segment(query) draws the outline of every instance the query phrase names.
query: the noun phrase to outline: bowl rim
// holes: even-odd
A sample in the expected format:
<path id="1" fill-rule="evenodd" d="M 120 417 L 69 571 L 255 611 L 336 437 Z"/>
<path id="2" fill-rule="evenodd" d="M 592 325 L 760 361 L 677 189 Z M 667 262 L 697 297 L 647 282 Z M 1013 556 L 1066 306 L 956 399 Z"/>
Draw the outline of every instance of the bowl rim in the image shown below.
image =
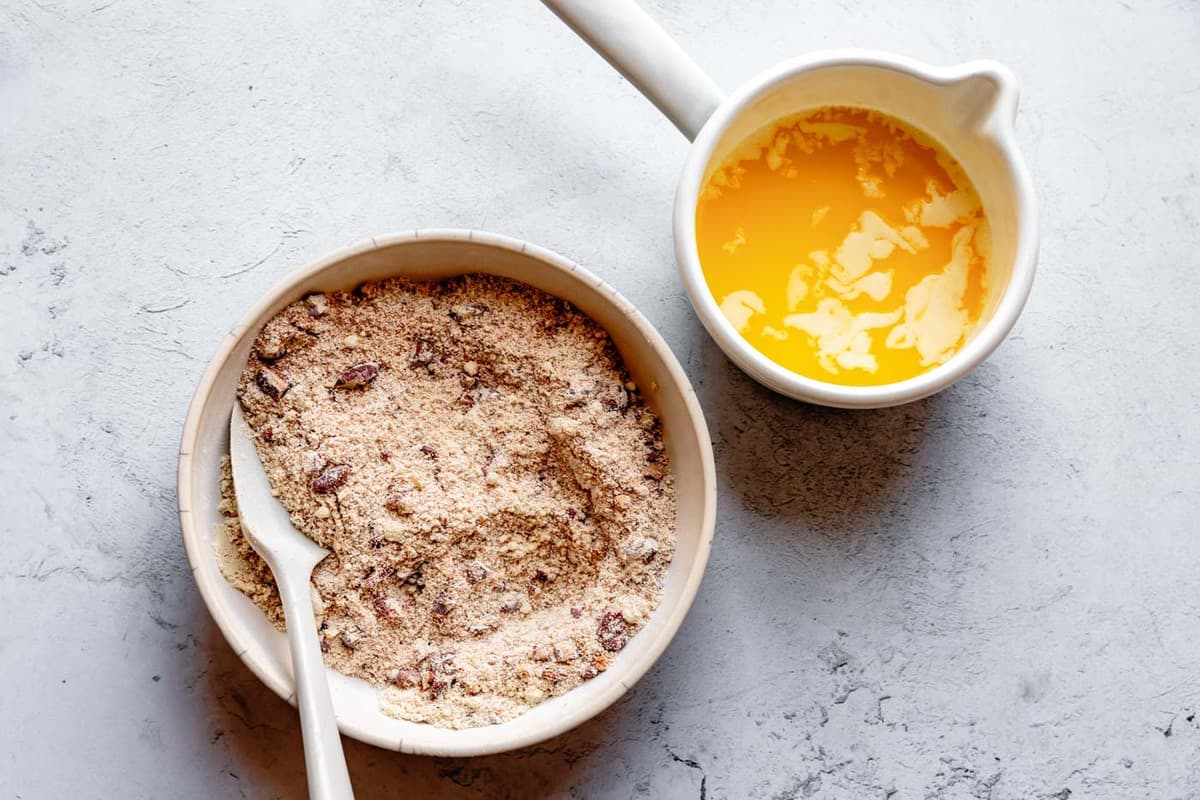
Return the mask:
<path id="1" fill-rule="evenodd" d="M 756 75 L 733 92 L 708 119 L 689 150 L 677 187 L 673 215 L 673 232 L 677 266 L 687 294 L 705 328 L 723 351 L 743 371 L 767 387 L 789 397 L 828 406 L 856 409 L 881 408 L 919 400 L 948 387 L 988 358 L 1010 333 L 1027 301 L 1035 274 L 1039 236 L 1037 204 L 1032 181 L 1018 147 L 1013 123 L 1020 89 L 1013 73 L 1002 64 L 989 60 L 976 60 L 949 67 L 934 66 L 908 57 L 880 51 L 853 48 L 820 51 L 786 60 Z M 900 382 L 873 386 L 845 386 L 809 378 L 782 367 L 751 346 L 723 315 L 704 279 L 695 238 L 695 212 L 704 172 L 724 131 L 747 107 L 775 87 L 803 73 L 841 67 L 863 67 L 893 71 L 939 86 L 948 86 L 973 77 L 987 77 L 999 88 L 993 117 L 997 124 L 979 130 L 979 136 L 993 140 L 1002 156 L 1016 197 L 1018 237 L 1011 277 L 993 314 L 966 344 L 946 362 L 929 371 Z M 906 122 L 921 127 L 917 119 Z"/>
<path id="2" fill-rule="evenodd" d="M 240 342 L 273 304 L 296 291 L 298 285 L 352 256 L 397 245 L 429 242 L 470 243 L 518 252 L 579 277 L 635 325 L 646 344 L 661 359 L 685 406 L 691 433 L 699 444 L 703 505 L 696 554 L 688 568 L 680 594 L 661 629 L 637 659 L 620 665 L 622 670 L 606 691 L 558 716 L 552 723 L 514 735 L 499 730 L 503 725 L 463 729 L 463 734 L 479 741 L 456 743 L 424 743 L 419 737 L 407 736 L 398 742 L 358 723 L 338 718 L 338 729 L 345 735 L 382 748 L 416 754 L 459 757 L 491 754 L 529 746 L 569 731 L 611 706 L 655 664 L 675 636 L 694 601 L 709 560 L 716 521 L 716 477 L 711 438 L 693 386 L 665 340 L 636 307 L 598 276 L 551 250 L 512 237 L 470 229 L 430 228 L 374 236 L 332 251 L 285 275 L 272 286 L 222 339 L 199 381 L 188 408 L 180 440 L 177 480 L 177 504 L 180 526 L 191 571 L 209 614 L 235 653 L 260 680 L 289 704 L 296 705 L 290 675 L 283 680 L 255 657 L 242 635 L 243 629 L 217 596 L 219 581 L 224 581 L 218 570 L 201 568 L 210 546 L 189 509 L 193 489 L 194 463 L 200 452 L 200 425 L 220 372 Z M 661 604 L 651 613 L 652 618 L 665 610 Z M 451 729 L 423 726 L 442 734 Z"/>

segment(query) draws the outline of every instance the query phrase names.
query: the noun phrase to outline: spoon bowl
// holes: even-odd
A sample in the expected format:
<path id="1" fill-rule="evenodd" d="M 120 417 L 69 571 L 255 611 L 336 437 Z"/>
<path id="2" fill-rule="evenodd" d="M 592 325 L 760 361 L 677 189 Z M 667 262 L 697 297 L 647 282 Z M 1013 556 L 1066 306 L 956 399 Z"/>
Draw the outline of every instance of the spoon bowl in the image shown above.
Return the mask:
<path id="1" fill-rule="evenodd" d="M 266 560 L 279 580 L 278 571 L 304 573 L 305 581 L 316 565 L 328 555 L 329 551 L 321 547 L 295 528 L 288 513 L 273 495 L 268 477 L 262 465 L 253 439 L 254 435 L 236 404 L 231 413 L 230 430 L 230 458 L 236 496 L 243 532 L 255 551 Z"/>
<path id="2" fill-rule="evenodd" d="M 349 800 L 353 796 L 318 640 L 310 592 L 312 570 L 329 553 L 294 527 L 287 511 L 273 495 L 268 477 L 256 450 L 252 432 L 235 403 L 230 419 L 230 458 L 239 515 L 243 532 L 254 549 L 268 563 L 278 589 L 285 617 L 292 667 L 296 689 L 293 695 L 300 712 L 310 796 L 318 800 Z"/>

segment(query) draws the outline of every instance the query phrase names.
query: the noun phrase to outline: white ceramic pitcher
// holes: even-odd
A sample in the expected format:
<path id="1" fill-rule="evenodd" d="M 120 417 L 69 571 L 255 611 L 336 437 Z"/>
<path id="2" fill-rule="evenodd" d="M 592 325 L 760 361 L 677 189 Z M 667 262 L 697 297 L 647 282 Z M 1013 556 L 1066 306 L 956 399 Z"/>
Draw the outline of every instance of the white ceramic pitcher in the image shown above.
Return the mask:
<path id="1" fill-rule="evenodd" d="M 727 96 L 633 0 L 542 0 L 553 11 L 651 100 L 693 143 L 678 186 L 674 214 L 674 237 L 677 261 L 690 301 L 711 336 L 734 363 L 762 384 L 785 395 L 815 403 L 848 408 L 875 408 L 910 402 L 946 388 L 989 356 L 1012 329 L 1027 299 L 1036 266 L 1038 231 L 1033 188 L 1016 144 L 1014 126 L 1019 91 L 1013 74 L 1000 63 L 980 60 L 948 68 L 930 66 L 902 56 L 866 50 L 833 50 L 798 57 L 766 70 Z M 971 338 L 945 364 L 903 382 L 874 386 L 843 386 L 807 378 L 775 364 L 750 345 L 726 319 L 707 286 L 700 265 L 695 234 L 696 204 L 708 177 L 747 136 L 779 119 L 802 111 L 832 105 L 868 107 L 894 116 L 935 137 L 963 167 L 980 194 L 992 231 L 988 304 Z"/>

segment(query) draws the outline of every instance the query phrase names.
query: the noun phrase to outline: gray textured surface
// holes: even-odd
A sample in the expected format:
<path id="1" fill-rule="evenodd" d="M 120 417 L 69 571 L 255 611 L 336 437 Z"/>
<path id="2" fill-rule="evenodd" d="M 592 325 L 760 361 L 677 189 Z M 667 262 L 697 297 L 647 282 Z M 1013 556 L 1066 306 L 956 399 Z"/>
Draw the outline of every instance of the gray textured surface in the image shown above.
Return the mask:
<path id="1" fill-rule="evenodd" d="M 693 319 L 673 269 L 669 219 L 673 185 L 687 146 L 668 123 L 537 3 L 152 3 L 6 0 L 0 21 L 0 604 L 9 620 L 0 639 L 0 797 L 298 797 L 304 780 L 295 716 L 239 663 L 214 628 L 189 577 L 174 514 L 174 453 L 188 397 L 220 335 L 281 274 L 343 243 L 383 231 L 444 224 L 493 229 L 551 246 L 602 274 L 658 324 L 697 385 L 713 433 L 722 490 L 712 565 L 690 617 L 664 658 L 624 701 L 582 729 L 527 752 L 468 761 L 409 758 L 349 742 L 347 751 L 360 796 L 526 797 L 545 792 L 572 797 L 1184 798 L 1200 796 L 1198 526 L 1200 515 L 1200 289 L 1200 4 L 1181 2 L 822 3 L 654 0 L 646 5 L 727 88 L 778 59 L 809 49 L 848 44 L 896 49 L 941 64 L 987 55 L 1009 62 L 1025 84 L 1019 131 L 1043 204 L 1042 270 L 1015 336 L 980 370 L 938 398 L 874 414 L 824 411 L 776 398 L 734 371 Z"/>

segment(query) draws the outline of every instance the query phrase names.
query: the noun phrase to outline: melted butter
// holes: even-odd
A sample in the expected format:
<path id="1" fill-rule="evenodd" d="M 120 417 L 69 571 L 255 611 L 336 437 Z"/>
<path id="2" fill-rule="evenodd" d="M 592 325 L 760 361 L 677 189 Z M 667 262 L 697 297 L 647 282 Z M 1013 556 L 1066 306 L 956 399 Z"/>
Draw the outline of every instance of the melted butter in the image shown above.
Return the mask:
<path id="1" fill-rule="evenodd" d="M 986 219 L 977 194 L 959 165 L 932 140 L 895 119 L 871 110 L 835 107 L 783 120 L 755 137 L 710 177 L 697 207 L 697 244 L 705 279 L 726 318 L 748 342 L 776 363 L 808 377 L 844 385 L 875 385 L 905 380 L 945 362 L 964 344 L 979 321 L 986 299 Z"/>

